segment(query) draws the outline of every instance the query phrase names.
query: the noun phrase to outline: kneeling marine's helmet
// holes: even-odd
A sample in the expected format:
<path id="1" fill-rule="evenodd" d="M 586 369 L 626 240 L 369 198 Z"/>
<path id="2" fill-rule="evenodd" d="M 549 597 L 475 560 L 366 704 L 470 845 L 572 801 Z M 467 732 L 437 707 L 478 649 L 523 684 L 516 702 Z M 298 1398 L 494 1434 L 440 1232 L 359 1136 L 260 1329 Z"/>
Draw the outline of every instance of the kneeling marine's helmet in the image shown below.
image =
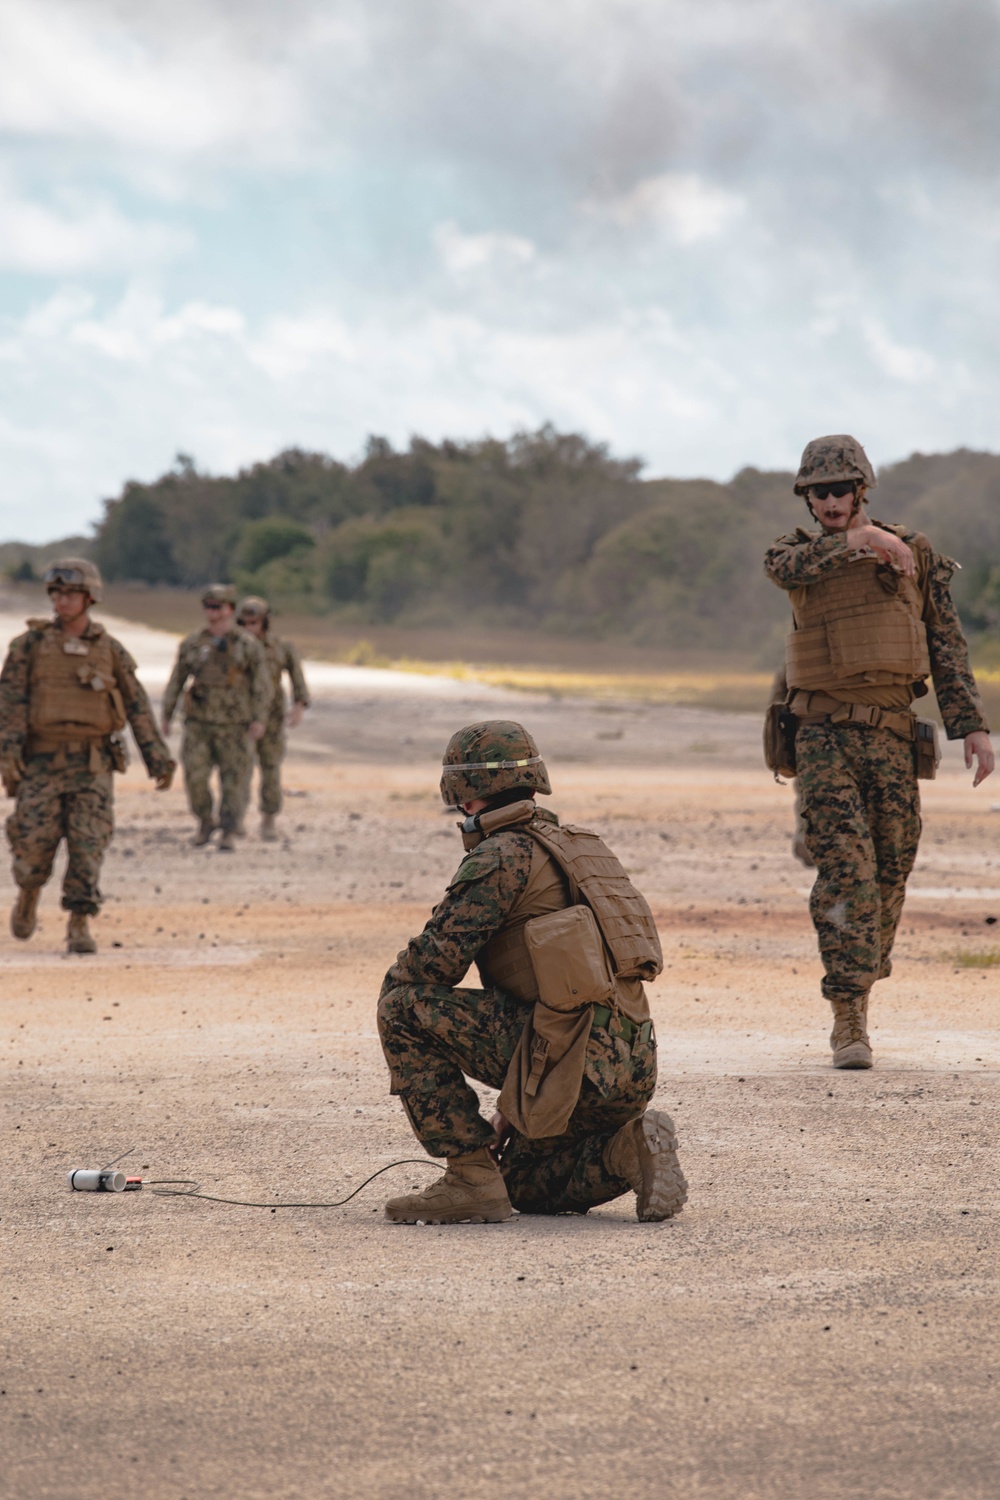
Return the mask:
<path id="1" fill-rule="evenodd" d="M 103 581 L 97 566 L 89 560 L 78 558 L 65 558 L 52 563 L 46 570 L 43 576 L 43 582 L 46 588 L 61 587 L 86 591 L 94 604 L 100 602 L 103 592 Z"/>
<path id="2" fill-rule="evenodd" d="M 546 794 L 552 793 L 547 771 L 532 735 L 521 725 L 515 721 L 491 720 L 469 725 L 453 735 L 445 751 L 440 788 L 443 801 L 448 806 L 456 806 L 482 798 L 489 799 L 505 791 L 523 788 Z"/>
<path id="3" fill-rule="evenodd" d="M 859 481 L 869 489 L 876 487 L 876 477 L 862 445 L 849 434 L 821 436 L 809 442 L 804 449 L 794 484 L 794 492 L 800 496 L 811 485 L 853 480 Z"/>

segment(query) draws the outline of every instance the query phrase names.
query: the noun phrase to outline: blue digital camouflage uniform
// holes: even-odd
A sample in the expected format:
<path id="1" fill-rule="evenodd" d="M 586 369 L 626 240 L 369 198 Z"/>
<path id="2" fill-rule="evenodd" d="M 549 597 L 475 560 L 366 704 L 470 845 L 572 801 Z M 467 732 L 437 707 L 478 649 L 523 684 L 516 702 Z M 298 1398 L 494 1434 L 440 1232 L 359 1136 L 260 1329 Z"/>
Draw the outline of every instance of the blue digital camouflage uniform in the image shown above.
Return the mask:
<path id="1" fill-rule="evenodd" d="M 493 1129 L 479 1111 L 479 1101 L 466 1076 L 499 1090 L 532 1007 L 496 988 L 457 988 L 489 939 L 500 930 L 529 878 L 534 840 L 513 827 L 494 833 L 466 856 L 421 934 L 412 939 L 386 974 L 378 1006 L 379 1031 L 390 1072 L 392 1092 L 400 1096 L 417 1137 L 431 1155 L 448 1156 L 472 1152 L 494 1141 Z M 625 1040 L 617 1020 L 611 1021 L 616 1034 L 596 1025 L 590 1035 L 581 1094 L 564 1135 L 533 1140 L 513 1131 L 501 1158 L 501 1168 L 513 1207 L 532 1213 L 586 1212 L 590 1207 L 630 1192 L 630 1183 L 610 1173 L 602 1160 L 606 1144 L 620 1127 L 643 1112 L 655 1089 L 656 1043 L 649 1026 Z"/>

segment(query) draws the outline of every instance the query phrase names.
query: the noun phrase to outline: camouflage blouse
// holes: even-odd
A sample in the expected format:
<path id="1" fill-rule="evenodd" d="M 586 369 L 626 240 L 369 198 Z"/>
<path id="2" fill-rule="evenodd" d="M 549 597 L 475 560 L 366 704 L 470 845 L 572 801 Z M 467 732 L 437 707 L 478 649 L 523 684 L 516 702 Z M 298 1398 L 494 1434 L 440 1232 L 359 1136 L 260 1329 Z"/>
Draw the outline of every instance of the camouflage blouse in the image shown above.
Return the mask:
<path id="1" fill-rule="evenodd" d="M 186 684 L 191 680 L 184 702 L 184 717 L 209 722 L 247 725 L 267 720 L 274 692 L 272 679 L 263 648 L 252 635 L 237 625 L 220 637 L 216 637 L 206 628 L 191 633 L 181 642 L 177 659 L 163 698 L 163 714 L 166 721 L 171 719 Z"/>

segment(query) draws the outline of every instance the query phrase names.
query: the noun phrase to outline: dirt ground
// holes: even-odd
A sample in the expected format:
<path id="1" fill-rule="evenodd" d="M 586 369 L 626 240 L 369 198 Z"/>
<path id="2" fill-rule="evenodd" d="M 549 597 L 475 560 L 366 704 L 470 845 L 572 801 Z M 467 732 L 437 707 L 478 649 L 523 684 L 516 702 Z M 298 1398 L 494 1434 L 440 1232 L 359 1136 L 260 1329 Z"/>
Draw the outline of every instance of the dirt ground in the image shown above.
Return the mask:
<path id="1" fill-rule="evenodd" d="M 182 789 L 157 795 L 134 765 L 118 785 L 118 836 L 107 861 L 97 957 L 65 957 L 56 883 L 46 889 L 39 932 L 25 945 L 3 932 L 3 1370 L 0 1408 L 5 1494 L 20 1500 L 198 1500 L 212 1496 L 428 1500 L 493 1496 L 964 1500 L 995 1495 L 998 1451 L 996 1122 L 1000 885 L 1000 784 L 972 792 L 954 753 L 925 795 L 926 832 L 892 975 L 872 1002 L 877 1068 L 863 1075 L 832 1072 L 806 897 L 811 878 L 790 855 L 791 788 L 776 786 L 760 765 L 758 719 L 699 711 L 381 691 L 330 689 L 306 719 L 288 764 L 283 843 L 263 846 L 253 826 L 237 857 L 192 848 Z M 196 1178 L 210 1192 L 255 1198 L 337 1199 L 386 1162 L 420 1155 L 388 1084 L 373 1021 L 381 974 L 442 889 L 462 853 L 457 832 L 436 801 L 437 759 L 452 728 L 491 713 L 524 717 L 549 759 L 560 814 L 604 832 L 655 905 L 668 967 L 651 994 L 662 1056 L 657 1102 L 677 1119 L 691 1200 L 675 1222 L 638 1225 L 630 1196 L 583 1217 L 452 1228 L 389 1226 L 382 1198 L 431 1178 L 426 1165 L 396 1167 L 341 1209 L 264 1211 L 153 1196 L 71 1194 L 65 1172 L 131 1151 L 123 1166 L 148 1178 Z"/>

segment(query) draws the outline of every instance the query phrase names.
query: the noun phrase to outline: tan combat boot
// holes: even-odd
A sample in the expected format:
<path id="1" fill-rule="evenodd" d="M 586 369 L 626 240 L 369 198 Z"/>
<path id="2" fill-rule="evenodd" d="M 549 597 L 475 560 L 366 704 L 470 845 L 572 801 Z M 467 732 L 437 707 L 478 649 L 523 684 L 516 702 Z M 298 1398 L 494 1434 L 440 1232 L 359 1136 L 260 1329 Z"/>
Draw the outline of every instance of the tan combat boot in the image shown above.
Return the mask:
<path id="1" fill-rule="evenodd" d="M 37 908 L 41 888 L 35 888 L 20 888 L 17 900 L 11 912 L 10 925 L 13 937 L 26 941 L 32 936 L 36 928 Z"/>
<path id="2" fill-rule="evenodd" d="M 868 993 L 852 1001 L 831 1000 L 834 1017 L 834 1023 L 830 1038 L 834 1067 L 848 1069 L 867 1069 L 873 1066 L 873 1056 L 867 1031 Z"/>
<path id="3" fill-rule="evenodd" d="M 219 852 L 235 852 L 235 835 L 233 831 L 223 831 L 218 842 L 217 848 Z"/>
<path id="4" fill-rule="evenodd" d="M 670 1218 L 680 1211 L 687 1198 L 687 1184 L 680 1167 L 677 1155 L 677 1141 L 672 1120 L 665 1112 L 649 1109 L 645 1113 L 622 1127 L 605 1147 L 604 1164 L 613 1175 L 627 1180 L 637 1195 L 636 1212 L 640 1222 L 655 1222 Z"/>
<path id="5" fill-rule="evenodd" d="M 97 954 L 97 945 L 89 930 L 87 914 L 72 911 L 69 918 L 67 933 L 67 947 L 69 952 L 83 954 Z"/>
<path id="6" fill-rule="evenodd" d="M 420 1193 L 392 1199 L 385 1204 L 385 1215 L 394 1222 L 435 1224 L 499 1222 L 511 1217 L 512 1209 L 504 1181 L 496 1162 L 485 1147 L 474 1152 L 449 1158 L 445 1174 Z"/>
<path id="7" fill-rule="evenodd" d="M 268 842 L 278 841 L 279 836 L 275 826 L 275 814 L 264 814 L 262 817 L 260 833 L 261 839 Z"/>
<path id="8" fill-rule="evenodd" d="M 204 819 L 200 822 L 198 830 L 194 836 L 193 843 L 196 847 L 201 847 L 208 844 L 214 829 L 214 825 L 211 820 Z"/>

